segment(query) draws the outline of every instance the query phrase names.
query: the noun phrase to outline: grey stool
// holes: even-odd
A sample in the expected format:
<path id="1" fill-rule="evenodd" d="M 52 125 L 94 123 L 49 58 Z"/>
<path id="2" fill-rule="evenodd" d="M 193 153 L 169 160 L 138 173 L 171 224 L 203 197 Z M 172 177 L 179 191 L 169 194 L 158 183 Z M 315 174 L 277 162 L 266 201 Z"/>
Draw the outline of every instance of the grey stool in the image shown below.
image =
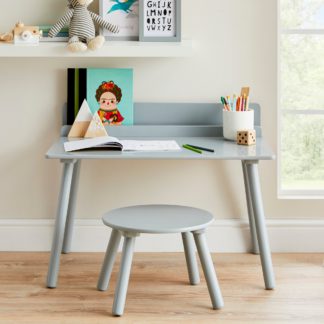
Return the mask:
<path id="1" fill-rule="evenodd" d="M 219 309 L 223 307 L 223 301 L 213 264 L 211 256 L 209 252 L 204 230 L 214 221 L 213 216 L 209 213 L 199 209 L 179 206 L 159 205 L 149 205 L 147 206 L 136 206 L 117 209 L 106 213 L 103 217 L 104 224 L 112 228 L 112 232 L 98 282 L 98 290 L 103 291 L 107 290 L 108 288 L 113 266 L 122 234 L 124 237 L 124 242 L 119 275 L 117 283 L 112 311 L 113 315 L 120 316 L 123 314 L 124 310 L 129 279 L 134 249 L 135 237 L 143 233 L 159 234 L 166 233 L 181 233 L 184 247 L 190 283 L 194 286 L 200 282 L 198 267 L 195 252 L 193 237 L 196 244 L 201 263 L 208 287 L 209 292 L 212 303 L 214 309 Z"/>

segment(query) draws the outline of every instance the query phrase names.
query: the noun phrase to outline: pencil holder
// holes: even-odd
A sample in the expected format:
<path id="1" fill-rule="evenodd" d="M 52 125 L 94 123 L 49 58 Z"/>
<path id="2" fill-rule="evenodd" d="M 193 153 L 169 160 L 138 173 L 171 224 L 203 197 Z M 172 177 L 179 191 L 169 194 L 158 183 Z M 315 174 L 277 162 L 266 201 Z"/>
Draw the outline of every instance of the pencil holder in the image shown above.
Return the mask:
<path id="1" fill-rule="evenodd" d="M 223 134 L 224 138 L 229 140 L 236 141 L 237 137 L 237 131 L 254 129 L 254 112 L 253 110 L 243 111 L 231 111 L 223 110 Z"/>

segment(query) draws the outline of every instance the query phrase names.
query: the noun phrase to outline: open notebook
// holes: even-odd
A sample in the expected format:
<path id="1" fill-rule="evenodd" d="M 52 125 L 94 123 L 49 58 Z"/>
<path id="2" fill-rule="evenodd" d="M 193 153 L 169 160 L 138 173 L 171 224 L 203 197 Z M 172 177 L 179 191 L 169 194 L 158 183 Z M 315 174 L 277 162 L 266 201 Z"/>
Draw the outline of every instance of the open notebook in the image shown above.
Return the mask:
<path id="1" fill-rule="evenodd" d="M 108 136 L 109 137 L 99 137 L 86 139 L 70 140 L 64 143 L 64 148 L 66 152 L 70 152 L 82 150 L 97 149 L 102 149 L 118 151 L 150 151 L 154 152 L 165 151 L 177 151 L 182 150 L 175 140 L 164 140 L 160 141 L 148 140 L 118 140 L 117 138 Z"/>

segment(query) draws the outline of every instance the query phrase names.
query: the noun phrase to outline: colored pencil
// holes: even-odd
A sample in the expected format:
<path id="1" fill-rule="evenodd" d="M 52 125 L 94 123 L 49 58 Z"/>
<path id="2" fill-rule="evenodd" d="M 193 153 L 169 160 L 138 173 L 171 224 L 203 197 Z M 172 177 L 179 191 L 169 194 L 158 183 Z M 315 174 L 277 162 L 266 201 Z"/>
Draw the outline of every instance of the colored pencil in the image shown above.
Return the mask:
<path id="1" fill-rule="evenodd" d="M 189 144 L 186 144 L 186 145 L 199 150 L 210 152 L 214 153 L 215 151 L 212 149 L 202 147 Z"/>
<path id="2" fill-rule="evenodd" d="M 195 148 L 188 145 L 183 145 L 182 147 L 186 149 L 194 152 L 200 154 L 202 154 L 202 151 L 198 149 L 195 149 Z"/>

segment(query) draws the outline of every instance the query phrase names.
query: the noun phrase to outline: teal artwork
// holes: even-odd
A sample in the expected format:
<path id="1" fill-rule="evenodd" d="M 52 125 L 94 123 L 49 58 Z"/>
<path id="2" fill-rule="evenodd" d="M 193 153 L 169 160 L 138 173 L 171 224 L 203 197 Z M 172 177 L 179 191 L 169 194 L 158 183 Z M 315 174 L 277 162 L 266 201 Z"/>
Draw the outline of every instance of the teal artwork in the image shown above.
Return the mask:
<path id="1" fill-rule="evenodd" d="M 87 93 L 86 97 L 91 110 L 94 113 L 98 113 L 104 125 L 114 126 L 125 125 L 133 125 L 134 121 L 133 94 L 133 69 L 91 69 L 87 68 Z"/>
<path id="2" fill-rule="evenodd" d="M 126 12 L 124 13 L 128 13 L 132 12 L 131 7 L 138 1 L 136 0 L 127 0 L 123 2 L 122 2 L 119 0 L 110 0 L 110 2 L 117 3 L 113 5 L 108 12 L 108 14 L 114 12 L 114 11 L 118 11 L 120 10 Z"/>

